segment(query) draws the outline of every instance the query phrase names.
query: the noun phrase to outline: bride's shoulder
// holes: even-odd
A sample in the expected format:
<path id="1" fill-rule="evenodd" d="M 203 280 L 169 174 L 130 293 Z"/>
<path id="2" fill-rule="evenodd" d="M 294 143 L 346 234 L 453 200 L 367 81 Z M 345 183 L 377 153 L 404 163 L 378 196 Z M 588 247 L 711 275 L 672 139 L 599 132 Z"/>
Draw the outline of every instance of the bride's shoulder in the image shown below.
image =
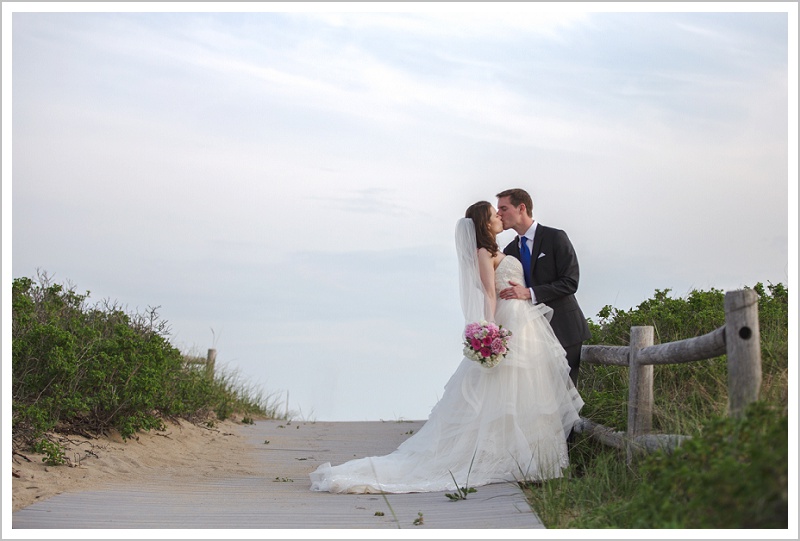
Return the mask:
<path id="1" fill-rule="evenodd" d="M 493 268 L 497 268 L 502 260 L 506 257 L 502 252 L 498 252 L 493 254 L 487 249 L 483 247 L 478 249 L 478 257 L 479 261 L 491 261 Z"/>

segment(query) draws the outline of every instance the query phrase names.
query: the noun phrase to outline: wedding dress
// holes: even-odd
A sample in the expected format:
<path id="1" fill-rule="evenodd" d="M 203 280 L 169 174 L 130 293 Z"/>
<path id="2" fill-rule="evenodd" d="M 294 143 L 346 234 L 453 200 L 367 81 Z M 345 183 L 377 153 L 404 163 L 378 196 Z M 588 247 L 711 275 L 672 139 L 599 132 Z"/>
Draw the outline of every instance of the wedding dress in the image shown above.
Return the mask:
<path id="1" fill-rule="evenodd" d="M 475 487 L 497 482 L 543 480 L 562 476 L 562 469 L 569 466 L 566 439 L 578 419 L 583 402 L 571 380 L 565 353 L 549 325 L 550 308 L 525 300 L 502 300 L 498 295 L 494 321 L 512 332 L 506 357 L 491 369 L 465 357 L 447 383 L 442 398 L 433 408 L 425 425 L 388 455 L 355 459 L 340 465 L 323 464 L 310 474 L 311 490 L 341 493 L 393 493 L 455 491 L 459 487 Z M 468 322 L 484 314 L 484 297 L 478 293 L 477 261 L 468 261 L 475 253 L 474 228 L 465 239 L 467 263 L 462 265 L 462 305 Z M 524 283 L 522 265 L 515 257 L 507 256 L 500 261 L 495 274 L 495 287 L 498 292 L 511 282 Z M 469 232 L 470 224 L 461 219 L 458 227 Z"/>

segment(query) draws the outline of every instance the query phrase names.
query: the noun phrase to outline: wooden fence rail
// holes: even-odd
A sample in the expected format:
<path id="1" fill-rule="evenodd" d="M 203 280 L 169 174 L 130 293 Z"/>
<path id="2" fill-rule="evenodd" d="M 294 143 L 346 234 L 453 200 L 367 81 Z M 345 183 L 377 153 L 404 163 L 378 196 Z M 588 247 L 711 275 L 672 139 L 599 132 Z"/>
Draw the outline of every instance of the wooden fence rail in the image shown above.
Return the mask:
<path id="1" fill-rule="evenodd" d="M 626 432 L 618 432 L 583 418 L 580 426 L 576 427 L 577 432 L 585 432 L 603 443 L 626 450 L 629 462 L 634 452 L 642 450 L 650 451 L 661 448 L 672 449 L 686 438 L 680 435 L 651 434 L 654 398 L 653 393 L 653 365 L 682 363 L 708 359 L 727 354 L 728 378 L 728 415 L 739 418 L 751 402 L 758 400 L 761 383 L 761 356 L 758 314 L 758 296 L 754 290 L 736 290 L 725 293 L 725 325 L 703 336 L 654 346 L 654 329 L 650 326 L 632 326 L 629 346 L 615 346 L 593 345 L 583 346 L 581 361 L 596 364 L 629 366 L 628 424 Z"/>

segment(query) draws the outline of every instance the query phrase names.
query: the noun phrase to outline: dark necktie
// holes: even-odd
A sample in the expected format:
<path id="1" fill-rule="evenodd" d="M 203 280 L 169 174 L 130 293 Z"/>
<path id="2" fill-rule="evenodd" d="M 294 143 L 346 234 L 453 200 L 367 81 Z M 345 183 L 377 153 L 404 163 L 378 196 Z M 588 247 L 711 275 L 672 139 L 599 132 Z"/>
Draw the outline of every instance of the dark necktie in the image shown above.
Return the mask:
<path id="1" fill-rule="evenodd" d="M 520 246 L 521 261 L 523 269 L 526 287 L 530 287 L 530 283 L 531 259 L 531 254 L 527 244 L 527 238 L 524 236 L 520 237 L 521 247 Z"/>

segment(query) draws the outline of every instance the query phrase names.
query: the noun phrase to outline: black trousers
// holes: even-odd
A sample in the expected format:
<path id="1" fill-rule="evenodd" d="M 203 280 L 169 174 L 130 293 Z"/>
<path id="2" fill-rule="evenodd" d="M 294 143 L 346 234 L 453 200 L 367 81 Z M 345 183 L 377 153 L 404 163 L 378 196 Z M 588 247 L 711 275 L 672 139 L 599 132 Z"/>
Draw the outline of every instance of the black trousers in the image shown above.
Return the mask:
<path id="1" fill-rule="evenodd" d="M 570 367 L 570 378 L 577 388 L 577 382 L 579 369 L 582 344 L 580 343 L 565 348 L 567 360 Z M 574 442 L 575 436 L 574 430 L 571 430 L 567 438 L 567 442 L 570 446 Z"/>
<path id="2" fill-rule="evenodd" d="M 578 373 L 579 369 L 582 343 L 565 347 L 567 360 L 570 367 L 570 377 L 577 388 Z"/>

